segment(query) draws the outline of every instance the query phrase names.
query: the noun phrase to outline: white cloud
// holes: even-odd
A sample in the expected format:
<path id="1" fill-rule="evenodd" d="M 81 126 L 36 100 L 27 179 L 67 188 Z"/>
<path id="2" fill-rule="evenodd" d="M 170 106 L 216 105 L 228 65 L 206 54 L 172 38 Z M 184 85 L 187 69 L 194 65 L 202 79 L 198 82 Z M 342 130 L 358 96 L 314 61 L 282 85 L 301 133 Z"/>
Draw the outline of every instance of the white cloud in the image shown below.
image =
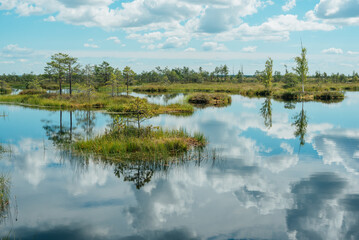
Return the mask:
<path id="1" fill-rule="evenodd" d="M 350 55 L 359 55 L 359 52 L 349 51 L 346 52 Z"/>
<path id="2" fill-rule="evenodd" d="M 223 51 L 227 50 L 227 49 L 224 44 L 220 44 L 216 42 L 204 42 L 202 45 L 202 49 L 205 51 Z"/>
<path id="3" fill-rule="evenodd" d="M 44 21 L 60 21 L 70 24 L 91 27 L 98 27 L 108 30 L 124 30 L 130 39 L 134 39 L 141 43 L 148 45 L 154 44 L 158 48 L 179 48 L 184 47 L 193 39 L 198 39 L 210 42 L 229 41 L 233 39 L 245 40 L 288 40 L 290 32 L 295 31 L 318 30 L 324 31 L 335 30 L 333 26 L 313 19 L 309 20 L 300 20 L 294 15 L 281 15 L 270 18 L 262 24 L 255 26 L 251 26 L 244 22 L 243 17 L 255 14 L 274 2 L 265 0 L 212 0 L 208 1 L 200 0 L 193 1 L 187 0 L 134 0 L 121 3 L 121 7 L 115 8 L 111 6 L 114 0 L 73 0 L 0 0 L 2 9 L 13 10 L 21 16 L 36 14 L 49 16 Z M 292 7 L 295 1 L 289 0 L 286 7 Z M 166 39 L 162 44 L 161 39 Z"/>
<path id="4" fill-rule="evenodd" d="M 44 21 L 49 22 L 55 22 L 56 20 L 57 19 L 53 16 L 49 16 L 49 17 L 44 19 Z"/>
<path id="5" fill-rule="evenodd" d="M 223 41 L 228 41 L 237 39 L 245 41 L 256 40 L 266 40 L 283 41 L 289 39 L 290 32 L 309 31 L 317 30 L 324 31 L 330 31 L 335 29 L 335 27 L 331 25 L 312 20 L 299 20 L 297 15 L 286 14 L 288 15 L 281 15 L 270 18 L 265 22 L 260 25 L 255 26 L 251 26 L 246 23 L 241 24 L 239 27 L 231 29 L 230 31 L 217 35 L 216 39 Z"/>
<path id="6" fill-rule="evenodd" d="M 330 49 L 326 49 L 322 50 L 322 53 L 329 54 L 343 54 L 343 50 L 339 48 L 328 48 Z"/>
<path id="7" fill-rule="evenodd" d="M 282 10 L 284 11 L 288 11 L 292 9 L 296 6 L 296 0 L 287 0 L 286 4 L 282 6 Z"/>
<path id="8" fill-rule="evenodd" d="M 257 48 L 257 46 L 250 46 L 242 48 L 242 51 L 245 52 L 252 53 L 256 52 Z"/>
<path id="9" fill-rule="evenodd" d="M 86 43 L 85 42 L 84 47 L 89 48 L 99 48 L 99 46 L 95 44 L 90 43 Z"/>
<path id="10" fill-rule="evenodd" d="M 185 49 L 185 52 L 194 52 L 197 50 L 194 48 L 189 48 Z"/>
<path id="11" fill-rule="evenodd" d="M 313 12 L 316 17 L 323 20 L 328 23 L 339 25 L 359 25 L 359 2 L 356 0 L 347 0 L 343 1 L 333 0 L 321 0 L 315 7 Z"/>
<path id="12" fill-rule="evenodd" d="M 117 44 L 120 44 L 121 42 L 121 41 L 118 37 L 114 36 L 107 38 L 106 40 L 112 41 Z"/>
<path id="13" fill-rule="evenodd" d="M 25 58 L 31 56 L 34 52 L 32 49 L 21 47 L 17 44 L 10 44 L 6 46 L 0 52 L 0 56 L 7 58 Z"/>

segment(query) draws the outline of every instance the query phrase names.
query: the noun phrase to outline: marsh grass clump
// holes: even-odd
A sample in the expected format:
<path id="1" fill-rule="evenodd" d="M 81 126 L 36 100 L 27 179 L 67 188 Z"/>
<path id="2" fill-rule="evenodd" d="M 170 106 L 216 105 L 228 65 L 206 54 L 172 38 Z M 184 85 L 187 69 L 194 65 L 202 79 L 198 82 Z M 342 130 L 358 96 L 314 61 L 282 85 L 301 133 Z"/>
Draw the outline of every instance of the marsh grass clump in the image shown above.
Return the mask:
<path id="1" fill-rule="evenodd" d="M 204 105 L 211 105 L 215 106 L 218 105 L 229 105 L 231 102 L 231 96 L 227 94 L 223 93 L 195 93 L 190 95 L 189 94 L 188 101 L 190 103 Z"/>
<path id="2" fill-rule="evenodd" d="M 24 89 L 26 90 L 22 90 L 19 94 L 20 95 L 32 95 L 43 94 L 47 92 L 41 89 Z"/>
<path id="3" fill-rule="evenodd" d="M 97 92 L 92 94 L 90 99 L 84 92 L 77 93 L 72 95 L 66 94 L 59 95 L 55 93 L 37 92 L 39 90 L 24 90 L 22 94 L 16 95 L 6 95 L 0 96 L 0 102 L 13 103 L 33 107 L 47 108 L 64 109 L 102 109 L 112 113 L 131 114 L 131 105 L 136 105 L 136 102 L 139 102 L 138 98 L 131 96 L 126 96 L 122 95 L 116 96 L 110 96 L 105 93 L 101 93 Z M 171 113 L 169 114 L 184 113 L 194 113 L 194 107 L 188 104 L 173 104 L 162 106 L 148 103 L 146 99 L 141 99 L 141 105 L 145 104 L 145 105 L 150 107 L 154 114 Z"/>
<path id="4" fill-rule="evenodd" d="M 175 130 L 167 130 L 160 127 L 147 126 L 145 127 L 135 127 L 134 125 L 128 124 L 128 121 L 123 119 L 119 120 L 115 118 L 110 129 L 108 130 L 102 135 L 89 140 L 82 140 L 75 142 L 72 146 L 75 151 L 85 153 L 89 153 L 113 159 L 120 160 L 131 158 L 131 156 L 141 156 L 145 159 L 154 158 L 163 159 L 170 157 L 177 156 L 184 153 L 193 147 L 201 147 L 206 145 L 206 141 L 204 136 L 198 133 L 192 136 L 183 129 Z"/>
<path id="5" fill-rule="evenodd" d="M 165 86 L 157 85 L 146 85 L 144 86 L 140 86 L 133 89 L 136 92 L 143 92 L 160 93 L 167 92 L 168 90 L 169 89 Z"/>
<path id="6" fill-rule="evenodd" d="M 339 101 L 343 100 L 345 96 L 343 92 L 331 91 L 327 91 L 321 92 L 323 91 L 317 92 L 303 92 L 305 93 L 299 92 L 290 92 L 287 91 L 283 92 L 277 92 L 274 94 L 274 98 L 283 100 L 288 101 L 300 101 L 298 100 L 311 101 L 315 100 L 322 101 Z"/>

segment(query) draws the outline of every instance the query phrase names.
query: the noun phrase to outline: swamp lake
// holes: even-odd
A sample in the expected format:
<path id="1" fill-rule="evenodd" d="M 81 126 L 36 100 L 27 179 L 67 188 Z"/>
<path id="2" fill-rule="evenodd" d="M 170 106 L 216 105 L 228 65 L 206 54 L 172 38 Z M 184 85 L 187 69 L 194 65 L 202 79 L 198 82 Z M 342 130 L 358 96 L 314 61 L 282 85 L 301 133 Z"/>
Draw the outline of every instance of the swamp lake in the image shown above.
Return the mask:
<path id="1" fill-rule="evenodd" d="M 144 163 L 140 161 L 109 163 L 96 157 L 74 155 L 58 146 L 62 143 L 81 137 L 89 138 L 104 132 L 112 121 L 111 115 L 98 111 L 52 111 L 5 104 L 0 105 L 0 129 L 0 142 L 7 151 L 0 155 L 0 171 L 11 180 L 10 191 L 11 204 L 5 217 L 0 220 L 0 237 L 13 236 L 20 239 L 291 239 L 359 239 L 359 93 L 347 92 L 344 101 L 337 103 L 307 102 L 289 103 L 263 98 L 248 98 L 232 94 L 232 104 L 226 107 L 197 108 L 192 115 L 178 116 L 163 114 L 147 120 L 143 124 L 173 129 L 183 128 L 190 133 L 202 132 L 209 142 L 205 149 L 195 150 L 170 164 Z M 152 103 L 165 104 L 181 101 L 185 96 L 180 94 L 148 96 L 139 93 L 135 96 L 147 97 Z"/>

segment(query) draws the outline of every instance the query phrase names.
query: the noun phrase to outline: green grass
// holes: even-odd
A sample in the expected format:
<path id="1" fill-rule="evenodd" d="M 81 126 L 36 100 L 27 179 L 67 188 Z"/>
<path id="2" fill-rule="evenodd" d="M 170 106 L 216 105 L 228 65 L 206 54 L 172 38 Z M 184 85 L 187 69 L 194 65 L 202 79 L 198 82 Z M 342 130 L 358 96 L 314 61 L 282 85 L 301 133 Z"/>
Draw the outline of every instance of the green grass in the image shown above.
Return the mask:
<path id="1" fill-rule="evenodd" d="M 197 133 L 192 136 L 182 129 L 178 130 L 165 130 L 161 128 L 146 127 L 139 129 L 132 126 L 123 126 L 120 128 L 114 128 L 102 135 L 89 140 L 81 140 L 74 143 L 72 147 L 77 152 L 93 154 L 119 161 L 125 159 L 130 159 L 134 156 L 140 156 L 145 160 L 157 158 L 162 160 L 166 158 L 180 155 L 186 152 L 193 147 L 201 147 L 206 145 L 206 138 L 201 134 Z"/>
<path id="2" fill-rule="evenodd" d="M 231 96 L 227 94 L 223 93 L 193 93 L 188 96 L 188 101 L 189 103 L 207 105 L 212 105 L 217 106 L 217 105 L 221 106 L 230 104 L 231 102 Z"/>
<path id="3" fill-rule="evenodd" d="M 131 88 L 135 91 L 146 91 L 151 92 L 151 89 L 160 89 L 165 88 L 167 92 L 180 92 L 184 93 L 187 92 L 194 93 L 192 92 L 211 93 L 225 93 L 238 94 L 250 97 L 261 97 L 273 95 L 276 98 L 284 100 L 288 95 L 288 93 L 298 96 L 301 91 L 301 84 L 291 88 L 286 88 L 284 83 L 280 82 L 273 83 L 272 91 L 267 91 L 261 83 L 257 82 L 233 83 L 217 83 L 213 82 L 207 83 L 169 84 L 164 85 L 158 84 L 144 84 L 139 87 Z M 305 85 L 305 90 L 308 100 L 331 100 L 342 99 L 344 98 L 343 91 L 359 91 L 359 83 L 317 83 L 309 80 Z"/>
<path id="4" fill-rule="evenodd" d="M 87 96 L 81 93 L 76 93 L 71 96 L 67 94 L 60 95 L 53 93 L 46 93 L 30 90 L 26 90 L 17 95 L 4 95 L 0 96 L 0 102 L 7 103 L 13 103 L 33 107 L 39 107 L 61 109 L 98 109 L 105 110 L 109 112 L 126 114 L 126 110 L 131 102 L 135 100 L 135 97 L 129 96 L 124 96 L 112 97 L 105 93 L 93 93 L 89 101 Z M 165 106 L 150 104 L 155 114 L 170 113 L 194 113 L 194 108 L 190 104 L 173 104 Z"/>
<path id="5" fill-rule="evenodd" d="M 157 85 L 145 85 L 147 86 L 143 86 L 135 87 L 134 86 L 133 91 L 138 92 L 142 92 L 159 93 L 163 93 L 168 91 L 168 90 L 167 86 Z"/>

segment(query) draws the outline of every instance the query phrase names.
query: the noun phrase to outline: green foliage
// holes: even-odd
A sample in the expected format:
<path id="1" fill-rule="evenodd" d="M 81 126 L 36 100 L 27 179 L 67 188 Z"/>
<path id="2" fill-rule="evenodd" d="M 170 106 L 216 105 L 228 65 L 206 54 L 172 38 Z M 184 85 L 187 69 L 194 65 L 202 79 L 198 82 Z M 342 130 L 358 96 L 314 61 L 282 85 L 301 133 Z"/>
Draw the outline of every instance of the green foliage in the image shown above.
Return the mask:
<path id="1" fill-rule="evenodd" d="M 3 80 L 0 80 L 0 94 L 7 94 L 11 93 L 11 89 L 9 85 Z"/>
<path id="2" fill-rule="evenodd" d="M 123 76 L 125 80 L 126 88 L 127 86 L 126 91 L 128 96 L 129 89 L 128 91 L 129 87 L 129 84 L 130 86 L 136 74 L 135 73 L 130 67 L 126 66 L 123 71 Z"/>
<path id="3" fill-rule="evenodd" d="M 284 84 L 285 82 L 284 88 L 291 88 L 295 87 L 298 83 L 298 79 L 297 75 L 293 74 L 294 73 L 289 73 L 287 72 L 284 76 Z"/>
<path id="4" fill-rule="evenodd" d="M 307 58 L 306 57 L 307 52 L 306 48 L 301 47 L 301 56 L 299 56 L 294 59 L 296 63 L 296 67 L 292 69 L 297 73 L 302 84 L 302 92 L 304 92 L 304 84 L 306 83 L 307 79 L 308 71 L 309 71 Z"/>
<path id="5" fill-rule="evenodd" d="M 96 78 L 96 79 L 99 83 L 104 84 L 110 80 L 110 77 L 114 70 L 113 67 L 111 67 L 109 63 L 105 61 L 104 61 L 99 65 L 95 65 L 94 67 L 94 71 Z"/>
<path id="6" fill-rule="evenodd" d="M 39 81 L 37 77 L 35 77 L 32 81 L 28 82 L 26 88 L 28 89 L 41 90 L 41 86 Z"/>

